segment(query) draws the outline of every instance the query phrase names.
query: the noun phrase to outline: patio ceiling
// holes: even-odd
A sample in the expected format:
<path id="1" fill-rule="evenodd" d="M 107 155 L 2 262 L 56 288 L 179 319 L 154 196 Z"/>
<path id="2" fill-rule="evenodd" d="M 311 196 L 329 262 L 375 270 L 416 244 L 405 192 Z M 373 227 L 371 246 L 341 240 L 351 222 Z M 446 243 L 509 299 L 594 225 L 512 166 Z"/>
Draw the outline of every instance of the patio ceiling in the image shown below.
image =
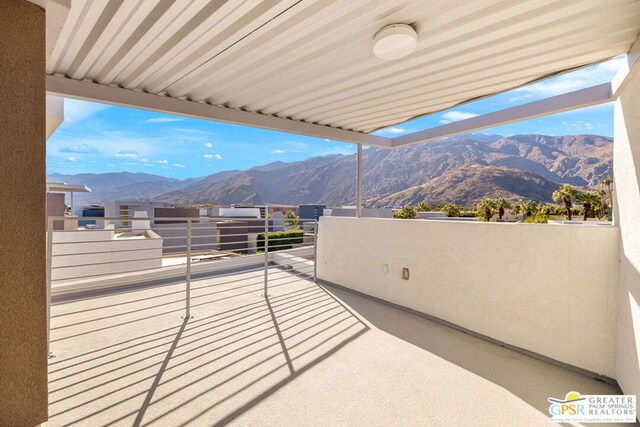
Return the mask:
<path id="1" fill-rule="evenodd" d="M 367 133 L 563 72 L 627 53 L 640 33 L 640 0 L 538 0 L 428 1 L 338 0 L 226 1 L 112 0 L 108 1 L 73 1 L 55 42 L 51 35 L 47 68 L 49 86 L 73 96 L 94 86 L 110 87 L 119 93 L 150 94 L 228 110 L 252 113 L 234 121 L 253 125 L 266 117 L 332 130 L 326 136 L 348 141 L 356 133 Z M 380 28 L 393 23 L 408 23 L 418 31 L 418 49 L 403 59 L 385 62 L 372 54 L 373 36 Z M 384 139 L 363 138 L 360 142 L 385 146 Z M 94 99 L 117 103 L 117 97 L 95 95 Z M 85 82 L 80 90 L 68 85 L 72 80 Z M 287 131 L 287 124 L 283 124 L 272 128 Z M 171 107 L 164 110 L 181 114 Z M 95 94 L 107 93 L 99 88 Z"/>

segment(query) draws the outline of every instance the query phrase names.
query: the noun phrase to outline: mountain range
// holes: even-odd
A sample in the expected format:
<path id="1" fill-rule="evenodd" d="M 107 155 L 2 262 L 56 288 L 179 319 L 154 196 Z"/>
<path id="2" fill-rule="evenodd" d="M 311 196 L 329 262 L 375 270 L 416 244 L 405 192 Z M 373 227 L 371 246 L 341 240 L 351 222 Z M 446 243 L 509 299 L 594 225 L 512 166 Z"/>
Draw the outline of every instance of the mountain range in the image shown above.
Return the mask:
<path id="1" fill-rule="evenodd" d="M 551 202 L 551 193 L 563 182 L 583 188 L 596 188 L 603 179 L 612 175 L 612 138 L 594 135 L 548 136 L 544 135 L 519 135 L 509 136 L 472 134 L 391 150 L 370 148 L 363 150 L 363 198 L 367 206 L 415 204 L 419 202 L 473 204 L 485 197 L 503 197 L 515 201 L 525 199 Z M 252 204 L 277 203 L 285 204 L 320 203 L 332 206 L 354 204 L 356 155 L 328 155 L 291 163 L 275 162 L 245 170 L 229 170 L 198 178 L 179 180 L 151 174 L 122 172 L 118 173 L 68 175 L 54 174 L 47 176 L 50 182 L 82 183 L 92 188 L 92 193 L 76 195 L 77 203 L 103 203 L 108 200 L 139 200 L 148 199 L 185 204 L 189 203 Z"/>

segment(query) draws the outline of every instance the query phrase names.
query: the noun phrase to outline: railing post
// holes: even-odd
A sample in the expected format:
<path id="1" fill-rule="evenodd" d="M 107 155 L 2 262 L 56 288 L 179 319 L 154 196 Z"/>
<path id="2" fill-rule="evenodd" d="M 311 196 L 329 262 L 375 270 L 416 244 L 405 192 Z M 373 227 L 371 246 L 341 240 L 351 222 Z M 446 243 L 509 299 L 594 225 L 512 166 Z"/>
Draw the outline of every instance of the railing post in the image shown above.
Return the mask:
<path id="1" fill-rule="evenodd" d="M 190 305 L 191 283 L 191 250 L 192 242 L 191 244 L 192 236 L 192 220 L 193 219 L 189 218 L 187 224 L 187 249 L 186 247 L 187 255 L 186 278 L 186 299 L 185 303 L 186 305 L 185 314 L 184 318 L 188 319 L 192 317 L 190 311 Z"/>
<path id="2" fill-rule="evenodd" d="M 265 208 L 265 222 L 264 245 L 264 287 L 263 294 L 264 292 L 264 297 L 268 297 L 268 265 L 269 261 L 268 257 L 269 243 L 269 239 L 268 235 L 269 231 L 268 208 Z"/>
<path id="3" fill-rule="evenodd" d="M 47 304 L 47 352 L 48 358 L 52 358 L 56 356 L 51 350 L 50 346 L 51 338 L 50 340 L 51 324 L 50 326 L 51 318 L 51 296 L 52 292 L 51 288 L 52 284 L 52 269 L 53 225 L 53 217 L 47 217 L 47 237 L 46 258 Z"/>
<path id="4" fill-rule="evenodd" d="M 318 219 L 316 216 L 314 223 L 314 238 L 313 242 L 314 246 L 314 266 L 313 277 L 314 283 L 317 283 L 317 250 L 318 228 Z"/>

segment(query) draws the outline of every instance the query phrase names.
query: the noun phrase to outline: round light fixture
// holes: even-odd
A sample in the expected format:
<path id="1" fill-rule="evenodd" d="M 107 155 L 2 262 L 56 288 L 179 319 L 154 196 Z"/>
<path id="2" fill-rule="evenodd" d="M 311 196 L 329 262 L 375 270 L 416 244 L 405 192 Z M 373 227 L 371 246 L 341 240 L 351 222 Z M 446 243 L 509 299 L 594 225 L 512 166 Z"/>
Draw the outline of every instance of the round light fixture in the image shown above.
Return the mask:
<path id="1" fill-rule="evenodd" d="M 395 60 L 406 56 L 413 52 L 417 46 L 417 33 L 410 25 L 404 24 L 391 24 L 378 31 L 374 37 L 374 44 L 373 51 L 376 56 L 385 60 Z"/>

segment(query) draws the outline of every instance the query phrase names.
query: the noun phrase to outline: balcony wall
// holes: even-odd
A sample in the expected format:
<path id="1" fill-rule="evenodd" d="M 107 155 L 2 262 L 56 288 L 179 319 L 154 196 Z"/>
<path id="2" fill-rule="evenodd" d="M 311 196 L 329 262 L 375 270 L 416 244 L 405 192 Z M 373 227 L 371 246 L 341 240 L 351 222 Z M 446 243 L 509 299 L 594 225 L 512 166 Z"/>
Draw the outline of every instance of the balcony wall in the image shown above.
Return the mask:
<path id="1" fill-rule="evenodd" d="M 145 232 L 143 237 L 135 238 L 118 238 L 113 229 L 109 230 L 81 230 L 75 231 L 53 232 L 52 239 L 52 267 L 51 278 L 53 282 L 64 280 L 92 280 L 98 276 L 162 268 L 162 251 L 163 239 L 152 231 Z"/>
<path id="2" fill-rule="evenodd" d="M 620 290 L 618 304 L 618 314 L 617 331 L 618 335 L 617 378 L 623 391 L 628 394 L 640 395 L 640 74 L 636 74 L 632 79 L 615 105 L 614 116 L 614 172 L 616 207 L 613 212 L 617 214 L 616 220 L 619 225 L 621 250 L 620 257 Z"/>
<path id="3" fill-rule="evenodd" d="M 418 311 L 503 342 L 576 367 L 613 378 L 615 363 L 616 304 L 619 230 L 612 226 L 592 227 L 538 224 L 467 223 L 444 221 L 322 217 L 318 245 L 318 278 Z M 409 280 L 403 280 L 400 273 L 403 267 L 409 268 Z"/>

